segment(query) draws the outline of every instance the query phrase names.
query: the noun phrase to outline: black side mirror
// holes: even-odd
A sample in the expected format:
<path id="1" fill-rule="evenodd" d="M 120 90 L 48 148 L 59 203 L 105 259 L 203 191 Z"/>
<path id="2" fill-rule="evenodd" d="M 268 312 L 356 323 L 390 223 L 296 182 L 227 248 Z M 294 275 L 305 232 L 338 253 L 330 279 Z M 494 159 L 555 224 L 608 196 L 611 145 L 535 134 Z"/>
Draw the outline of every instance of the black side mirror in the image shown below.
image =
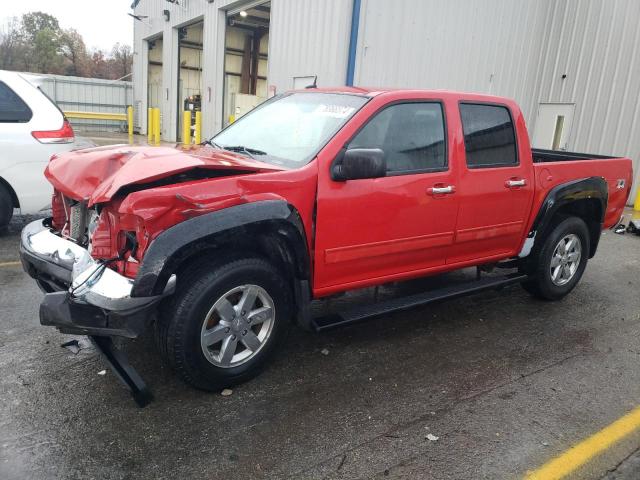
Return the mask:
<path id="1" fill-rule="evenodd" d="M 337 161 L 332 170 L 332 179 L 335 181 L 342 181 L 360 179 L 386 177 L 386 163 L 383 150 L 379 149 L 354 148 L 345 151 L 341 158 Z"/>

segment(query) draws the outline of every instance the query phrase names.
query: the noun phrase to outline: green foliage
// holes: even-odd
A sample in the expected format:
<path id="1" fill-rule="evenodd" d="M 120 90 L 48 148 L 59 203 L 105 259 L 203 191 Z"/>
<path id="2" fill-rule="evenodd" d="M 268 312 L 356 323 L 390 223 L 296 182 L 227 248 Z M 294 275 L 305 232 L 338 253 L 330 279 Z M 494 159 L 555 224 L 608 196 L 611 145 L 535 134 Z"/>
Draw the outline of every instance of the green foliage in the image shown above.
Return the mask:
<path id="1" fill-rule="evenodd" d="M 118 79 L 131 73 L 133 55 L 130 46 L 117 43 L 108 57 L 100 50 L 88 52 L 82 37 L 75 29 L 63 30 L 54 16 L 41 12 L 30 12 L 19 18 L 10 19 L 4 29 L 0 30 L 0 69 L 32 72 L 37 73 L 48 73 L 98 78 Z"/>

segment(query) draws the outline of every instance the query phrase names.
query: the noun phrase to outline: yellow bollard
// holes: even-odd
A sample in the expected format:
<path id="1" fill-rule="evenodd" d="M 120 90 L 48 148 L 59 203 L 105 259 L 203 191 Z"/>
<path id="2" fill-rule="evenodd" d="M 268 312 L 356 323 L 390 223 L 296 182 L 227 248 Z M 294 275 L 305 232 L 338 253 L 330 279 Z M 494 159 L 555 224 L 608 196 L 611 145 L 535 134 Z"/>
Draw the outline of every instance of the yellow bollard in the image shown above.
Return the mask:
<path id="1" fill-rule="evenodd" d="M 640 186 L 636 189 L 638 190 L 637 193 L 633 207 L 635 211 L 640 212 Z"/>
<path id="2" fill-rule="evenodd" d="M 154 118 L 153 120 L 154 113 L 154 109 L 150 107 L 148 108 L 147 129 L 147 140 L 149 145 L 153 144 L 154 132 Z"/>
<path id="3" fill-rule="evenodd" d="M 188 147 L 191 143 L 191 111 L 183 111 L 183 134 L 182 136 L 183 146 Z"/>
<path id="4" fill-rule="evenodd" d="M 194 143 L 198 145 L 202 142 L 201 132 L 202 122 L 202 116 L 200 111 L 195 112 L 195 133 L 194 137 L 195 139 Z"/>
<path id="5" fill-rule="evenodd" d="M 161 120 L 160 109 L 155 107 L 154 112 L 154 143 L 157 147 L 158 146 L 160 145 L 161 135 Z"/>
<path id="6" fill-rule="evenodd" d="M 129 139 L 129 144 L 133 144 L 133 132 L 134 124 L 133 107 L 128 105 L 127 110 L 128 131 Z"/>

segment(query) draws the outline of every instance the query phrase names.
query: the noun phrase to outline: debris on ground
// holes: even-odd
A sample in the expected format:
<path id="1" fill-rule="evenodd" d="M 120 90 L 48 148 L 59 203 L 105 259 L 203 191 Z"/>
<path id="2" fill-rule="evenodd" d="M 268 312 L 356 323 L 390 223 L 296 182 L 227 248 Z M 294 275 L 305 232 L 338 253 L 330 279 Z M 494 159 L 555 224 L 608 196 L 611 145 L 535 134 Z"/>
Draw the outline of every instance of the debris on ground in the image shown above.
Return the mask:
<path id="1" fill-rule="evenodd" d="M 329 350 L 325 348 L 323 349 L 322 349 L 320 353 L 325 356 L 329 355 Z"/>
<path id="2" fill-rule="evenodd" d="M 61 345 L 62 348 L 65 348 L 72 352 L 72 353 L 77 354 L 80 350 L 79 344 L 78 340 L 73 340 L 69 341 L 62 344 Z"/>
<path id="3" fill-rule="evenodd" d="M 71 352 L 76 355 L 82 350 L 86 349 L 91 348 L 91 344 L 89 340 L 82 339 L 80 340 L 74 339 L 69 341 L 62 344 L 61 345 L 62 348 L 65 348 Z"/>
<path id="4" fill-rule="evenodd" d="M 426 435 L 425 438 L 430 441 L 435 441 L 439 440 L 439 437 L 434 435 L 430 433 Z"/>
<path id="5" fill-rule="evenodd" d="M 232 395 L 233 391 L 232 389 L 223 389 L 221 393 L 222 396 L 228 396 Z"/>
<path id="6" fill-rule="evenodd" d="M 627 229 L 627 228 L 622 222 L 615 227 L 614 232 L 617 234 L 625 234 Z"/>
<path id="7" fill-rule="evenodd" d="M 99 375 L 103 376 L 106 375 L 106 370 L 102 370 L 98 372 L 98 376 Z"/>

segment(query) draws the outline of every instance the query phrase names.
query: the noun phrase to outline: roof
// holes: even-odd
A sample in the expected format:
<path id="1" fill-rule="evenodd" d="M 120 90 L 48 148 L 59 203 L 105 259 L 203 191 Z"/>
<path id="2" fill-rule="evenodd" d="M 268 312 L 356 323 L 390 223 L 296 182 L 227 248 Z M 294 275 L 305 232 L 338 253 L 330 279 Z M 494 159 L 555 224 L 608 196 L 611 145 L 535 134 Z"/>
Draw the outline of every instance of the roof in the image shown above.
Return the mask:
<path id="1" fill-rule="evenodd" d="M 439 89 L 424 89 L 402 88 L 374 87 L 324 87 L 322 88 L 314 88 L 294 90 L 296 92 L 308 92 L 337 93 L 359 95 L 373 97 L 384 94 L 403 93 L 411 92 L 418 93 L 422 96 L 426 94 L 436 97 L 453 97 L 457 99 L 475 100 L 478 101 L 502 103 L 513 100 L 502 97 L 480 93 L 458 91 Z"/>

